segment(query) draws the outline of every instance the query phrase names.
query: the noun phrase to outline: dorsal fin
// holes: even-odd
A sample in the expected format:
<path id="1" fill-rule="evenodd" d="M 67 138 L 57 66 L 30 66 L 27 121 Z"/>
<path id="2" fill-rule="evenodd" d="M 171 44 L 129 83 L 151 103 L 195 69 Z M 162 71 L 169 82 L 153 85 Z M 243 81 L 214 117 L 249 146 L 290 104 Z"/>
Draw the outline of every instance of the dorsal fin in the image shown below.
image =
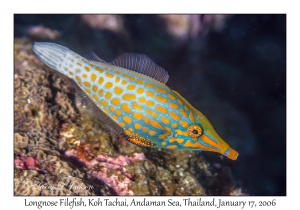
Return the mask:
<path id="1" fill-rule="evenodd" d="M 105 128 L 111 135 L 115 135 L 117 138 L 120 134 L 124 133 L 124 129 L 114 121 L 105 113 L 98 107 L 96 105 L 81 89 L 80 86 L 74 85 L 76 89 L 76 94 L 75 99 L 77 107 L 80 109 L 81 113 L 85 114 L 96 119 L 100 120 L 103 124 Z"/>
<path id="2" fill-rule="evenodd" d="M 107 62 L 100 58 L 93 52 L 92 51 L 88 53 L 84 56 L 87 60 L 95 61 L 96 62 L 107 63 Z"/>
<path id="3" fill-rule="evenodd" d="M 155 62 L 147 56 L 142 54 L 130 53 L 126 53 L 119 56 L 111 62 L 110 63 L 110 64 L 124 68 L 132 70 L 150 77 L 164 84 L 168 81 L 169 76 L 167 71 L 163 68 L 155 64 Z"/>

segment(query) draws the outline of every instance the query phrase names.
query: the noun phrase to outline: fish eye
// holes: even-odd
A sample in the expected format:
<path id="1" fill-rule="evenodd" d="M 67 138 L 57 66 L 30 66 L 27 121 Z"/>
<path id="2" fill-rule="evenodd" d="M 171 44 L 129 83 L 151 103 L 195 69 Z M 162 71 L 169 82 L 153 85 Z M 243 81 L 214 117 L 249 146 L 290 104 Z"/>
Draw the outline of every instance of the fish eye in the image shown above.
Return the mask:
<path id="1" fill-rule="evenodd" d="M 198 130 L 195 129 L 191 132 L 194 134 L 198 134 Z"/>
<path id="2" fill-rule="evenodd" d="M 201 136 L 203 132 L 202 128 L 200 126 L 196 125 L 193 125 L 189 127 L 188 130 L 187 129 L 189 135 L 193 138 L 197 138 Z"/>

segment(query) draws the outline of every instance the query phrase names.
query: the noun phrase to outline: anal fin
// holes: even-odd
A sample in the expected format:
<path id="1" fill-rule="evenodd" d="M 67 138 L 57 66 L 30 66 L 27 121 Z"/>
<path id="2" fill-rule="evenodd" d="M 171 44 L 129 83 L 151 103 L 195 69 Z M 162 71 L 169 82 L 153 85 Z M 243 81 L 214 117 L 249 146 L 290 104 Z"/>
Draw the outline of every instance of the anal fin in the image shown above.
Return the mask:
<path id="1" fill-rule="evenodd" d="M 76 85 L 76 90 L 75 101 L 78 108 L 80 109 L 81 113 L 85 114 L 102 122 L 105 128 L 111 135 L 115 135 L 117 137 L 123 133 L 124 133 L 124 129 L 118 124 L 114 121 L 92 101 L 87 94 L 84 93 L 78 85 Z"/>

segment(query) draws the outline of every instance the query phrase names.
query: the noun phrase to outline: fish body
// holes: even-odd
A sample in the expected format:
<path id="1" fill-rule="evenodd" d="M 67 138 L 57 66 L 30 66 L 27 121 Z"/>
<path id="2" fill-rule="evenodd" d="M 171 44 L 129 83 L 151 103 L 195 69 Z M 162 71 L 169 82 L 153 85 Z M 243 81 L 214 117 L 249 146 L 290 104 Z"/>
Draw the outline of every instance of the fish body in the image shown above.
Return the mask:
<path id="1" fill-rule="evenodd" d="M 52 43 L 45 43 L 34 43 L 33 51 L 39 58 L 43 62 L 51 68 L 56 70 L 74 80 L 83 91 L 96 105 L 102 113 L 103 117 L 110 120 L 120 132 L 124 132 L 130 142 L 144 146 L 173 149 L 198 150 L 203 150 L 217 152 L 224 155 L 233 160 L 237 159 L 238 153 L 229 146 L 216 132 L 206 117 L 189 103 L 178 93 L 168 87 L 164 83 L 168 80 L 168 75 L 166 71 L 160 67 L 154 65 L 150 59 L 144 56 L 132 55 L 123 56 L 111 63 L 107 63 L 100 59 L 97 61 L 89 60 L 63 46 Z M 138 68 L 143 70 L 134 71 L 127 69 L 131 67 L 134 69 Z M 143 62 L 143 64 L 136 67 L 139 62 Z"/>

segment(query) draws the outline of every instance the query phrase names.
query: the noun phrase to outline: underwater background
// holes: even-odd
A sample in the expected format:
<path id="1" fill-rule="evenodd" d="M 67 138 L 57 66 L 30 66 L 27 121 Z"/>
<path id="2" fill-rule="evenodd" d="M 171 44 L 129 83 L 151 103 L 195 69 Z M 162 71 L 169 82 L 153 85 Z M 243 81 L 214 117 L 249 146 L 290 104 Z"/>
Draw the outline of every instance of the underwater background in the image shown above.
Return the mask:
<path id="1" fill-rule="evenodd" d="M 35 41 L 47 41 L 61 44 L 82 55 L 92 51 L 106 61 L 110 61 L 122 53 L 131 52 L 146 54 L 157 64 L 167 70 L 170 76 L 167 86 L 177 91 L 208 118 L 220 136 L 233 148 L 239 152 L 239 158 L 234 162 L 215 153 L 205 152 L 196 152 L 194 158 L 204 158 L 207 166 L 214 180 L 205 186 L 207 195 L 219 195 L 220 185 L 233 184 L 244 195 L 286 195 L 286 15 L 250 15 L 103 15 L 23 15 L 19 14 L 14 16 L 15 43 L 31 43 Z M 148 157 L 153 154 L 146 149 L 142 150 Z M 22 129 L 17 128 L 15 119 L 15 129 L 20 133 Z M 15 62 L 15 74 L 19 67 Z M 21 150 L 15 150 L 15 156 L 19 154 Z M 21 155 L 18 160 L 23 160 Z"/>

